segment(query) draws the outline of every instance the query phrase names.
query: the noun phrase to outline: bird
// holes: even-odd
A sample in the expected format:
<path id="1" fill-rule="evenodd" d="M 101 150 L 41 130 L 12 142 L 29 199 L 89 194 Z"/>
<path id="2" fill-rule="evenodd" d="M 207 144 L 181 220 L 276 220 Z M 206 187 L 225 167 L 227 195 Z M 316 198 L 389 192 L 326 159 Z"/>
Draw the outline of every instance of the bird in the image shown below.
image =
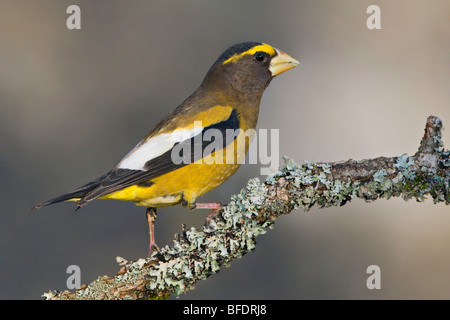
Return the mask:
<path id="1" fill-rule="evenodd" d="M 180 204 L 189 209 L 208 209 L 212 210 L 205 220 L 210 222 L 222 207 L 222 203 L 197 203 L 196 199 L 220 185 L 228 179 L 237 171 L 244 159 L 253 137 L 251 133 L 257 126 L 260 104 L 263 93 L 274 77 L 299 65 L 298 61 L 286 53 L 264 42 L 241 42 L 226 49 L 212 65 L 197 89 L 187 98 L 152 128 L 144 138 L 120 160 L 114 168 L 98 178 L 74 190 L 34 206 L 32 210 L 60 202 L 74 201 L 77 206 L 75 211 L 97 199 L 109 199 L 130 201 L 139 206 L 145 207 L 150 239 L 148 250 L 148 257 L 159 250 L 155 240 L 154 228 L 158 208 Z"/>

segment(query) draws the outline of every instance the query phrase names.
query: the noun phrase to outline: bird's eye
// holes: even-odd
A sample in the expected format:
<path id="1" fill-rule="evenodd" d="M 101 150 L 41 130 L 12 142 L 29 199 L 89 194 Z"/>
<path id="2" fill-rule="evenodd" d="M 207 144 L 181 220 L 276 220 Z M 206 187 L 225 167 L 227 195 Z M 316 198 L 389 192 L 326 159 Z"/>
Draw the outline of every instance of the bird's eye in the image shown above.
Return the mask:
<path id="1" fill-rule="evenodd" d="M 266 58 L 266 54 L 265 53 L 260 51 L 261 52 L 256 52 L 254 55 L 254 59 L 259 62 L 263 62 Z"/>

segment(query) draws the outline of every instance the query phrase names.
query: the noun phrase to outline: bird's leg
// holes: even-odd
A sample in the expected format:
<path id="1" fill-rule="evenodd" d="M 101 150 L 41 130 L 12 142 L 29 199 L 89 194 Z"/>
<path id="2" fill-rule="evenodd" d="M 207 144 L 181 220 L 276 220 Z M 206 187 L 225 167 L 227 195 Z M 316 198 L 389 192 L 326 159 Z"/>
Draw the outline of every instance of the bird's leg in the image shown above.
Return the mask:
<path id="1" fill-rule="evenodd" d="M 159 251 L 159 249 L 155 241 L 154 230 L 154 226 L 157 215 L 157 208 L 152 207 L 148 207 L 146 211 L 146 217 L 149 225 L 149 229 L 150 241 L 148 251 L 148 256 L 149 258 L 152 254 L 154 250 Z"/>
<path id="2" fill-rule="evenodd" d="M 199 209 L 212 209 L 212 211 L 206 216 L 205 221 L 206 226 L 209 226 L 210 222 L 217 216 L 223 206 L 221 203 L 215 202 L 217 203 L 196 203 L 196 208 Z"/>
<path id="3" fill-rule="evenodd" d="M 221 203 L 217 202 L 213 203 L 196 203 L 195 206 L 196 209 L 208 209 L 217 210 L 222 208 L 224 206 Z"/>
<path id="4" fill-rule="evenodd" d="M 209 226 L 210 222 L 217 216 L 220 211 L 220 210 L 224 205 L 218 202 L 210 203 L 197 203 L 193 202 L 191 203 L 187 201 L 183 198 L 181 202 L 182 206 L 190 210 L 197 209 L 211 209 L 212 211 L 206 216 L 205 221 L 206 226 Z"/>

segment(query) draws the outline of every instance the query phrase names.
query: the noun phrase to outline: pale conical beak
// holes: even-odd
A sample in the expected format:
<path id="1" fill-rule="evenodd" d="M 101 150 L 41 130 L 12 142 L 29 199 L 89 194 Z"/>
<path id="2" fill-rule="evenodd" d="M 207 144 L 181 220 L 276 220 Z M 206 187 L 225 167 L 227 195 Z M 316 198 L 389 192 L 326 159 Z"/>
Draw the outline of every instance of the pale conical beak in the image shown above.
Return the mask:
<path id="1" fill-rule="evenodd" d="M 277 54 L 272 58 L 269 68 L 271 72 L 272 76 L 274 76 L 278 75 L 299 65 L 299 61 L 298 61 L 289 55 L 280 50 L 276 49 L 275 50 Z"/>

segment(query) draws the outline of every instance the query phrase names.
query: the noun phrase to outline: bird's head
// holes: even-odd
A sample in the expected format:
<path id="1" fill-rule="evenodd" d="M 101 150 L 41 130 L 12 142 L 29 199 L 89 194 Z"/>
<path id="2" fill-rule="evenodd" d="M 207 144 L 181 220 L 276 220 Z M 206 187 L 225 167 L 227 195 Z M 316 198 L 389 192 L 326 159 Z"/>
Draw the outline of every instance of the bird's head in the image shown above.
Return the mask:
<path id="1" fill-rule="evenodd" d="M 256 94 L 261 96 L 264 90 L 273 78 L 278 75 L 299 65 L 298 61 L 289 55 L 265 43 L 253 42 L 245 42 L 234 45 L 229 48 L 217 59 L 208 72 L 203 83 L 219 87 L 223 89 L 228 86 L 244 95 L 252 96 Z"/>

